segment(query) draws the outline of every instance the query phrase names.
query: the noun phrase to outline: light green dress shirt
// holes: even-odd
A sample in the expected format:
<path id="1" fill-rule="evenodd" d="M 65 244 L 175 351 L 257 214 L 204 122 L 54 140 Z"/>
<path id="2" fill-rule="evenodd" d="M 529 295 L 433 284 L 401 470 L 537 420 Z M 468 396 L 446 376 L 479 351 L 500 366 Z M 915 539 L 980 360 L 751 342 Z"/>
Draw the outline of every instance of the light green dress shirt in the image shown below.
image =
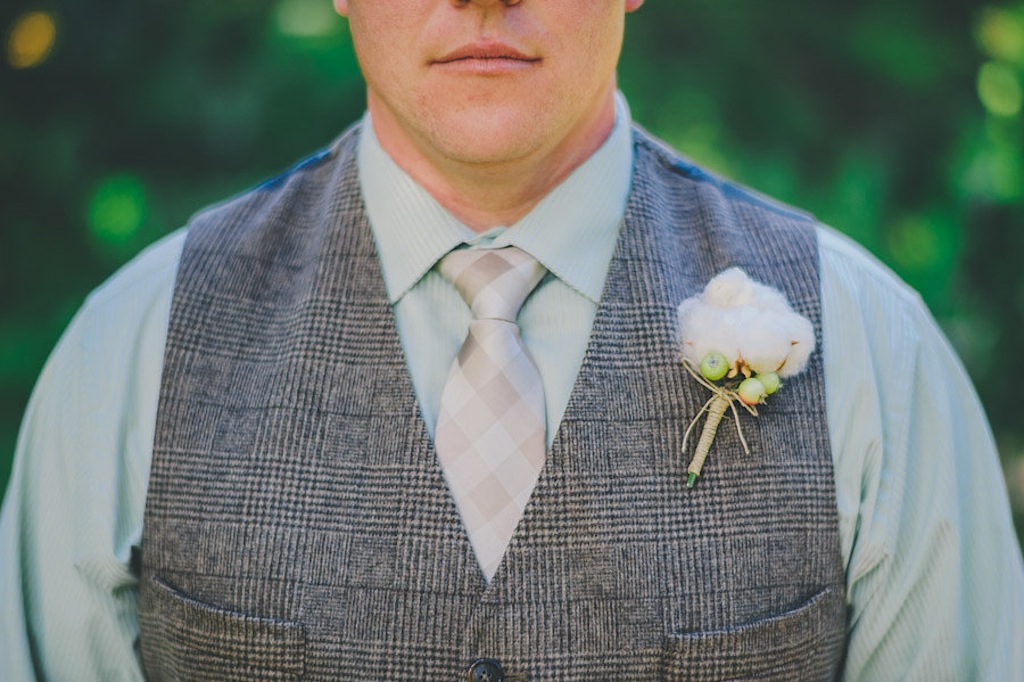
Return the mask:
<path id="1" fill-rule="evenodd" d="M 827 415 L 834 460 L 841 543 L 851 610 L 845 677 L 850 680 L 1024 680 L 1024 572 L 991 433 L 968 377 L 918 297 L 858 246 L 828 228 L 819 229 Z M 146 250 L 88 298 L 45 366 L 23 420 L 13 474 L 0 517 L 0 677 L 5 680 L 117 680 L 142 678 L 137 653 L 136 579 L 129 569 L 132 546 L 140 542 L 169 305 L 185 233 L 178 231 Z M 549 424 L 558 424 L 578 370 L 624 210 L 631 165 L 628 112 L 620 99 L 616 127 L 603 147 L 517 225 L 478 235 L 456 221 L 392 162 L 370 135 L 364 135 L 359 158 L 363 190 L 415 389 L 428 424 L 432 428 L 446 372 L 462 340 L 470 317 L 458 295 L 432 268 L 437 258 L 457 244 L 517 245 L 540 259 L 552 271 L 521 311 L 520 326 L 545 384 Z"/>

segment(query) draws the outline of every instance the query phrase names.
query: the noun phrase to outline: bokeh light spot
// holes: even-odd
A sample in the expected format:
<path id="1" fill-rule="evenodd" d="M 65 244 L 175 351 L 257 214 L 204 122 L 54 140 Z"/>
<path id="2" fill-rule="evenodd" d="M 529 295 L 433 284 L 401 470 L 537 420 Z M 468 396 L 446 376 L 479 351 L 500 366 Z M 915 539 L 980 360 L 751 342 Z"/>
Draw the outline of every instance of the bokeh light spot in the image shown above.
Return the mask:
<path id="1" fill-rule="evenodd" d="M 97 187 L 88 205 L 87 220 L 89 228 L 93 235 L 102 242 L 118 244 L 128 241 L 138 232 L 145 218 L 147 210 L 147 202 L 145 186 L 138 177 L 128 174 L 117 174 L 104 179 Z"/>
<path id="2" fill-rule="evenodd" d="M 25 69 L 38 66 L 44 62 L 50 54 L 57 38 L 57 29 L 55 20 L 52 14 L 40 11 L 31 11 L 23 14 L 16 19 L 9 32 L 7 43 L 8 60 L 11 66 L 17 69 Z"/>
<path id="3" fill-rule="evenodd" d="M 935 266 L 941 257 L 941 245 L 933 227 L 923 216 L 911 216 L 896 224 L 888 234 L 888 244 L 890 251 L 898 263 L 904 268 L 915 271 L 926 270 Z"/>
<path id="4" fill-rule="evenodd" d="M 1013 62 L 1024 65 L 1024 13 L 1019 12 L 1015 13 L 1001 8 L 988 8 L 983 14 L 978 25 L 977 36 L 980 46 L 993 58 Z"/>
<path id="5" fill-rule="evenodd" d="M 1011 117 L 1020 114 L 1024 100 L 1024 92 L 1019 79 L 1013 68 L 1001 62 L 992 61 L 982 65 L 978 71 L 977 88 L 979 99 L 989 112 L 998 116 Z"/>
<path id="6" fill-rule="evenodd" d="M 276 7 L 275 16 L 278 29 L 282 34 L 303 38 L 318 38 L 328 36 L 340 30 L 341 24 L 339 16 L 333 9 L 332 3 L 327 2 L 304 0 L 281 0 Z"/>

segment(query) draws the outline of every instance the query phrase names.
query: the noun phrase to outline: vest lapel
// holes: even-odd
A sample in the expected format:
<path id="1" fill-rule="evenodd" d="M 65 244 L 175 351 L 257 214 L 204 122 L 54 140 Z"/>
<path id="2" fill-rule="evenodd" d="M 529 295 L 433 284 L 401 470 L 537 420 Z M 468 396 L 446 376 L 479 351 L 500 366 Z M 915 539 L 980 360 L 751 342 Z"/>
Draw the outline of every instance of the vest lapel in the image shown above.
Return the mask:
<path id="1" fill-rule="evenodd" d="M 679 233 L 693 230 L 692 226 L 673 224 L 655 177 L 640 156 L 620 235 L 613 255 L 581 368 L 537 485 L 484 600 L 499 597 L 521 578 L 513 574 L 522 569 L 524 536 L 543 534 L 542 527 L 553 522 L 550 506 L 557 505 L 568 480 L 583 471 L 663 470 L 678 467 L 681 476 L 678 494 L 682 495 L 686 464 L 681 448 L 681 435 L 687 424 L 686 415 L 694 415 L 706 398 L 700 396 L 680 363 L 677 341 L 676 307 L 682 300 L 702 289 L 711 269 L 700 249 L 683 252 Z M 663 419 L 668 414 L 680 427 L 664 435 L 666 439 L 657 450 L 639 445 L 627 454 L 633 461 L 622 462 L 623 450 L 614 447 L 589 449 L 569 455 L 570 443 L 580 439 L 581 430 L 587 432 L 586 440 L 618 441 L 633 423 Z"/>
<path id="2" fill-rule="evenodd" d="M 397 529 L 396 537 L 413 538 L 423 536 L 422 529 L 428 525 L 445 540 L 435 546 L 425 541 L 409 576 L 395 577 L 412 583 L 422 579 L 425 572 L 442 578 L 445 585 L 462 584 L 469 594 L 482 594 L 487 584 L 476 558 L 440 465 L 434 444 L 417 401 L 399 336 L 393 310 L 387 295 L 379 260 L 365 208 L 360 199 L 356 212 L 338 219 L 329 239 L 336 245 L 337 263 L 325 263 L 325 273 L 340 267 L 349 269 L 344 279 L 336 279 L 336 289 L 322 292 L 324 299 L 345 301 L 349 309 L 365 308 L 368 312 L 360 322 L 368 335 L 383 342 L 372 365 L 374 377 L 374 414 L 379 426 L 366 432 L 367 447 L 360 450 L 374 461 L 366 461 L 367 468 L 395 472 L 404 494 L 396 498 L 403 527 Z M 346 171 L 340 180 L 341 194 L 360 194 L 355 160 L 339 165 Z M 389 514 L 396 510 L 382 506 L 366 512 L 370 514 Z M 351 451 L 344 447 L 342 456 L 351 458 Z"/>

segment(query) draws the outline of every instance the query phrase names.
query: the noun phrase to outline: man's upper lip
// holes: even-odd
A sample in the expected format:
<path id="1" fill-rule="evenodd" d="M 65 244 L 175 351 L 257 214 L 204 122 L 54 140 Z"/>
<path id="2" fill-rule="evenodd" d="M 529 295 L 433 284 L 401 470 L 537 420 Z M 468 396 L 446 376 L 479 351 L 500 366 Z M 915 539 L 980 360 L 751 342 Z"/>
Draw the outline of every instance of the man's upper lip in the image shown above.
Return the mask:
<path id="1" fill-rule="evenodd" d="M 468 44 L 457 48 L 434 60 L 433 63 L 444 63 L 467 59 L 510 59 L 528 61 L 539 61 L 539 57 L 532 57 L 507 44 L 494 42 Z"/>

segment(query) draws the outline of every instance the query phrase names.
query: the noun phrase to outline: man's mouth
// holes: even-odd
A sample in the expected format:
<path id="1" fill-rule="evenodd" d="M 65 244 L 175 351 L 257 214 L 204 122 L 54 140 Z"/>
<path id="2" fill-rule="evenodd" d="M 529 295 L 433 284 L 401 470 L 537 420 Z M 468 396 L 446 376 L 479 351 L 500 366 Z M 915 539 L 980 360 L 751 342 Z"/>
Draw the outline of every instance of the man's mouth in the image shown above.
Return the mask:
<path id="1" fill-rule="evenodd" d="M 484 69 L 523 66 L 540 62 L 542 58 L 529 55 L 509 45 L 498 42 L 482 42 L 464 45 L 457 48 L 432 61 L 435 65 L 458 65 L 463 62 L 466 66 L 473 66 Z"/>

